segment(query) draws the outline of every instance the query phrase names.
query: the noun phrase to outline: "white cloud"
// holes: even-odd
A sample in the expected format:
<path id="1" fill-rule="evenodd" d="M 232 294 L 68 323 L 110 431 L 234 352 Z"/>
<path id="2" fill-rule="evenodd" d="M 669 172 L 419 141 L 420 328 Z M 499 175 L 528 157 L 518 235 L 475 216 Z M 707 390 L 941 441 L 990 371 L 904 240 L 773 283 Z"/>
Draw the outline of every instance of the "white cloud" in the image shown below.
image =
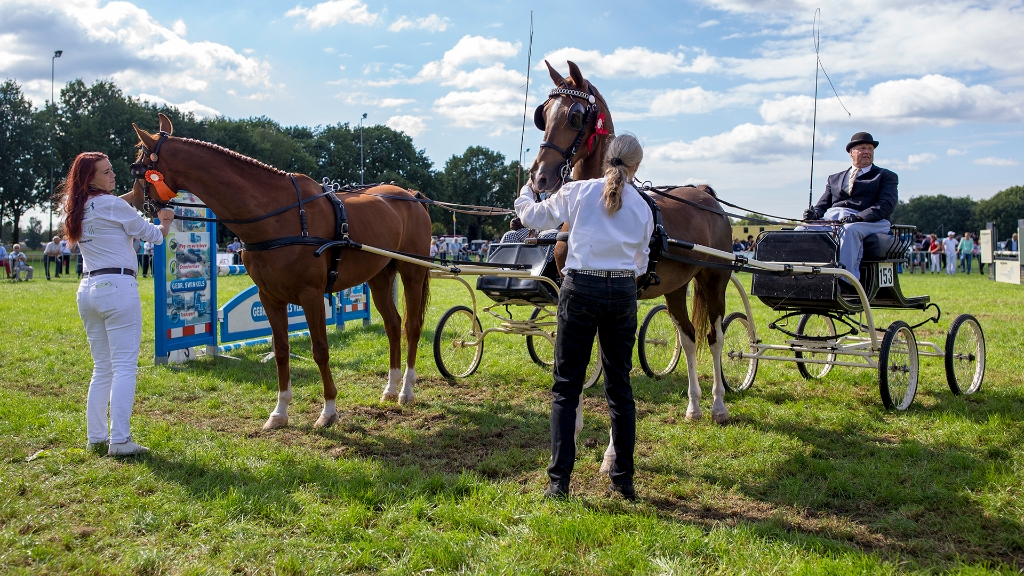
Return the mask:
<path id="1" fill-rule="evenodd" d="M 884 62 L 884 74 L 915 75 L 991 70 L 1012 73 L 1024 72 L 1024 36 L 1016 32 L 1024 27 L 1024 11 L 1017 0 L 946 0 L 939 3 L 921 0 L 866 0 L 823 11 L 822 42 L 822 59 L 833 78 L 860 79 L 870 78 Z M 808 17 L 820 4 L 806 0 L 704 0 L 705 4 L 729 12 L 743 14 L 753 24 L 766 24 L 766 35 L 775 37 L 758 48 L 759 56 L 751 58 L 722 58 L 721 63 L 730 71 L 753 78 L 774 78 L 802 76 L 814 66 L 813 53 L 809 52 L 810 21 Z M 971 42 L 950 42 L 948 38 L 970 38 Z"/>
<path id="2" fill-rule="evenodd" d="M 331 0 L 314 5 L 312 8 L 305 8 L 299 5 L 285 13 L 285 17 L 302 17 L 315 30 L 326 26 L 334 26 L 343 22 L 355 24 L 368 25 L 374 24 L 378 19 L 378 14 L 369 12 L 368 7 L 358 0 Z"/>
<path id="3" fill-rule="evenodd" d="M 404 16 L 402 16 L 390 25 L 388 29 L 393 32 L 399 32 L 406 29 L 422 29 L 431 32 L 444 32 L 448 27 L 451 21 L 446 17 L 440 17 L 435 14 L 431 14 L 424 18 L 419 18 L 415 20 L 411 20 Z"/>
<path id="4" fill-rule="evenodd" d="M 426 129 L 426 125 L 424 119 L 420 117 L 408 115 L 391 116 L 384 124 L 394 129 L 403 132 L 414 138 L 418 136 Z"/>
<path id="5" fill-rule="evenodd" d="M 402 106 L 406 104 L 414 103 L 416 101 L 413 99 L 391 98 L 385 98 L 376 103 L 379 107 L 389 107 L 396 108 Z"/>
<path id="6" fill-rule="evenodd" d="M 1002 167 L 1015 166 L 1019 164 L 1019 162 L 1015 160 L 995 157 L 987 157 L 974 160 L 974 164 L 988 166 L 997 166 Z"/>
<path id="7" fill-rule="evenodd" d="M 270 86 L 270 66 L 259 59 L 244 55 L 225 45 L 207 41 L 190 42 L 182 37 L 184 23 L 169 28 L 159 23 L 146 11 L 126 2 L 101 3 L 97 0 L 0 0 L 0 75 L 20 79 L 29 95 L 38 103 L 49 98 L 50 54 L 56 37 L 64 54 L 62 60 L 57 62 L 57 76 L 60 81 L 62 69 L 73 67 L 73 75 L 89 82 L 101 78 L 113 79 L 127 94 L 150 93 L 173 102 L 196 100 L 196 93 L 229 86 L 240 89 Z"/>
<path id="8" fill-rule="evenodd" d="M 920 125 L 950 126 L 964 121 L 999 123 L 1024 121 L 1024 93 L 1003 93 L 989 86 L 981 84 L 968 86 L 957 80 L 940 75 L 927 75 L 919 79 L 908 79 L 883 82 L 871 87 L 867 94 L 842 95 L 843 102 L 853 115 L 848 116 L 835 99 L 818 99 L 818 121 L 833 122 L 877 123 L 893 126 Z M 808 96 L 792 96 L 762 103 L 760 111 L 765 121 L 771 123 L 805 124 L 811 122 L 814 100 Z"/>
<path id="9" fill-rule="evenodd" d="M 712 19 L 700 23 L 699 25 L 698 23 L 698 28 L 706 28 L 715 26 L 721 23 L 717 20 Z"/>
<path id="10" fill-rule="evenodd" d="M 888 160 L 880 159 L 879 164 L 891 168 L 901 170 L 917 170 L 920 166 L 932 163 L 937 159 L 937 155 L 930 153 L 922 153 L 920 154 L 911 154 L 905 161 L 896 159 Z"/>
<path id="11" fill-rule="evenodd" d="M 187 34 L 187 28 L 185 22 L 180 19 L 173 23 L 172 27 L 172 31 L 177 35 L 183 37 Z"/>
<path id="12" fill-rule="evenodd" d="M 659 160 L 682 162 L 708 160 L 727 163 L 749 163 L 758 164 L 810 153 L 812 135 L 810 126 L 758 125 L 747 123 L 735 127 L 728 132 L 708 137 L 702 137 L 692 142 L 678 141 L 655 147 L 651 155 Z M 825 148 L 834 142 L 835 137 L 827 134 L 816 137 Z"/>
<path id="13" fill-rule="evenodd" d="M 967 151 L 962 149 L 953 149 L 951 148 L 946 151 L 947 156 L 958 156 L 967 154 Z"/>
<path id="14" fill-rule="evenodd" d="M 144 93 L 142 93 L 137 96 L 141 100 L 150 102 L 154 104 L 171 106 L 175 107 L 184 112 L 190 112 L 201 118 L 206 118 L 220 116 L 221 114 L 218 110 L 193 100 L 181 103 L 176 103 L 170 102 L 161 97 Z"/>
<path id="15" fill-rule="evenodd" d="M 584 73 L 594 77 L 609 78 L 637 77 L 650 78 L 666 74 L 683 73 L 704 73 L 719 69 L 719 64 L 715 59 L 706 55 L 699 55 L 688 65 L 684 65 L 685 57 L 684 53 L 656 52 L 644 47 L 618 48 L 612 53 L 603 55 L 597 50 L 585 50 L 567 47 L 548 53 L 536 69 L 546 70 L 543 60 L 548 60 L 557 71 L 563 68 L 566 61 L 572 61 L 589 72 Z"/>
<path id="16" fill-rule="evenodd" d="M 512 90 L 497 88 L 489 88 L 476 91 L 452 91 L 435 101 L 434 108 L 437 112 L 451 119 L 453 126 L 469 128 L 492 127 L 497 134 L 504 130 L 519 130 L 514 121 L 522 115 L 522 95 Z"/>

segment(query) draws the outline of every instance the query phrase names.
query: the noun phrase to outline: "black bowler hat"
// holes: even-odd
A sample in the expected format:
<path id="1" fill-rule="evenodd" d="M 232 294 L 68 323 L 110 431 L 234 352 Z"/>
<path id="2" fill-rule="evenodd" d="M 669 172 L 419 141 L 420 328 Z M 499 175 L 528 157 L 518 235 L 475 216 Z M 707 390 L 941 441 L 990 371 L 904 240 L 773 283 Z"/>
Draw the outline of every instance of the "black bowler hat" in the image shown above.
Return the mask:
<path id="1" fill-rule="evenodd" d="M 859 132 L 854 134 L 850 142 L 846 146 L 846 151 L 849 152 L 851 148 L 857 145 L 867 143 L 872 144 L 876 149 L 880 142 L 874 140 L 871 134 L 866 132 Z"/>

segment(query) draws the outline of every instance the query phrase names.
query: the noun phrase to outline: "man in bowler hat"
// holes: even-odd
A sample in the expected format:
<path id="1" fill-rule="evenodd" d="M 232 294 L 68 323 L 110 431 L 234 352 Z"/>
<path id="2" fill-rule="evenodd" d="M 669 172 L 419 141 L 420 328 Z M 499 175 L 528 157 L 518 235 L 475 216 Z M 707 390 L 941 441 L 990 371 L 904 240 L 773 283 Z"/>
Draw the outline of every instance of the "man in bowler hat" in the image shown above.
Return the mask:
<path id="1" fill-rule="evenodd" d="M 891 225 L 889 219 L 898 201 L 898 177 L 895 172 L 873 165 L 874 150 L 879 144 L 868 132 L 857 132 L 845 147 L 852 160 L 852 167 L 828 177 L 825 193 L 814 206 L 804 211 L 803 220 L 833 220 L 842 222 L 843 226 L 839 229 L 840 247 L 839 262 L 859 280 L 861 259 L 863 254 L 863 238 L 871 234 L 889 232 Z"/>

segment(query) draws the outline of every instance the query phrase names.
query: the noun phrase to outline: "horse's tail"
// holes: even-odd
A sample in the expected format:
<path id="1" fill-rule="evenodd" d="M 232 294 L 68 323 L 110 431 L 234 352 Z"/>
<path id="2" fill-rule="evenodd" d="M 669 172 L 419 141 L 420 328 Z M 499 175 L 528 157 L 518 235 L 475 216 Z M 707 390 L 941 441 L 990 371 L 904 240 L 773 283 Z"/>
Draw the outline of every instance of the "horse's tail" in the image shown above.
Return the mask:
<path id="1" fill-rule="evenodd" d="M 429 282 L 430 284 L 430 272 L 425 270 L 422 287 L 422 292 L 421 307 L 419 313 L 419 323 L 421 327 L 424 326 L 427 311 L 429 303 L 430 291 Z"/>
<path id="2" fill-rule="evenodd" d="M 710 325 L 708 311 L 708 301 L 705 288 L 698 278 L 694 278 L 694 294 L 692 304 L 692 315 L 691 322 L 694 327 L 695 333 L 695 342 L 699 357 L 704 349 L 704 344 L 707 342 Z"/>

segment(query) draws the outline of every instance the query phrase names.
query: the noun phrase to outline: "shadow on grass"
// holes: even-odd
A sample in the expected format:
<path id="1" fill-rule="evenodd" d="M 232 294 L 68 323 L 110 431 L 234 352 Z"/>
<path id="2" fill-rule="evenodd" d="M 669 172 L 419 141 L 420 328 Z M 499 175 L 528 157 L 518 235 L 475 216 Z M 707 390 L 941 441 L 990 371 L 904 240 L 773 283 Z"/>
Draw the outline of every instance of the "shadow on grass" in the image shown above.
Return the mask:
<path id="1" fill-rule="evenodd" d="M 1005 441 L 1007 447 L 991 446 L 974 450 L 946 443 L 926 443 L 870 433 L 851 425 L 827 429 L 795 419 L 754 425 L 759 429 L 789 436 L 809 448 L 775 464 L 766 477 L 740 480 L 716 473 L 702 474 L 703 481 L 735 489 L 755 502 L 748 518 L 741 512 L 738 519 L 749 521 L 767 537 L 781 538 L 777 519 L 765 518 L 757 504 L 800 510 L 812 517 L 835 515 L 861 525 L 879 538 L 850 537 L 861 548 L 872 548 L 872 540 L 923 567 L 968 562 L 1019 567 L 1024 565 L 1024 522 L 1012 514 L 994 514 L 977 503 L 990 488 L 1006 484 L 1015 474 L 1011 450 L 1023 439 L 1020 433 Z M 684 518 L 692 505 L 664 500 L 657 505 L 673 515 L 681 505 Z M 659 474 L 688 476 L 688 470 L 672 465 L 653 470 Z M 803 539 L 801 526 L 788 526 L 794 537 Z"/>
<path id="2" fill-rule="evenodd" d="M 314 433 L 332 442 L 329 452 L 332 456 L 370 458 L 400 466 L 414 466 L 428 471 L 455 474 L 465 470 L 473 470 L 486 477 L 494 479 L 518 478 L 540 469 L 549 449 L 549 421 L 548 412 L 502 402 L 485 402 L 481 404 L 467 404 L 419 407 L 414 410 L 391 405 L 354 406 L 339 410 L 341 420 L 336 426 Z"/>

